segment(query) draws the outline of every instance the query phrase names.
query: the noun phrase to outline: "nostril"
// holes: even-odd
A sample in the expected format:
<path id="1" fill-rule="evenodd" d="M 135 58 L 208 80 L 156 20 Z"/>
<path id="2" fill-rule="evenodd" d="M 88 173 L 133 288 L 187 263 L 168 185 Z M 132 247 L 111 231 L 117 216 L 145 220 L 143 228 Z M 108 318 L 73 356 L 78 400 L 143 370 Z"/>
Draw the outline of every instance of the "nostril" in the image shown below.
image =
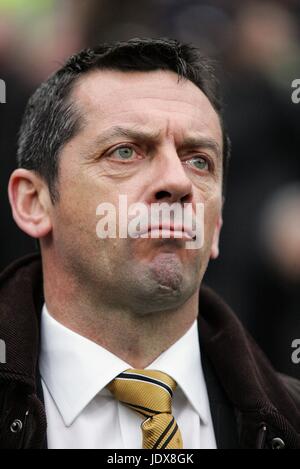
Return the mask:
<path id="1" fill-rule="evenodd" d="M 181 198 L 181 203 L 190 203 L 192 198 L 191 195 L 192 194 L 187 194 Z"/>
<path id="2" fill-rule="evenodd" d="M 157 200 L 161 200 L 166 199 L 170 201 L 168 202 L 178 202 L 182 204 L 185 203 L 190 203 L 192 199 L 192 194 L 190 193 L 188 193 L 179 198 L 179 193 L 178 196 L 175 194 L 172 195 L 170 192 L 166 191 L 160 191 L 156 193 L 155 198 Z"/>
<path id="3" fill-rule="evenodd" d="M 156 193 L 156 199 L 159 200 L 163 199 L 164 198 L 170 198 L 171 196 L 171 194 L 169 192 L 165 191 L 160 191 Z"/>

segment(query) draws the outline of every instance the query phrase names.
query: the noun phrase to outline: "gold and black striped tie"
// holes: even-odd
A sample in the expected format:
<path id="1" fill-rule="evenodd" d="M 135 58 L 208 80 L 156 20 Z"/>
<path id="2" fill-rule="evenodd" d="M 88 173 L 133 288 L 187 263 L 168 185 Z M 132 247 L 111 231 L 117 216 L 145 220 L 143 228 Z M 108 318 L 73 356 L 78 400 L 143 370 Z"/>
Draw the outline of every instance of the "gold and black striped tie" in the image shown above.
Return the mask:
<path id="1" fill-rule="evenodd" d="M 183 448 L 183 444 L 181 434 L 175 419 L 172 414 L 172 397 L 177 385 L 177 384 L 171 377 L 164 373 L 154 370 L 138 370 L 130 369 L 116 377 L 108 386 L 109 389 L 116 399 L 141 415 L 145 418 L 141 425 L 143 436 L 143 449 L 170 449 Z"/>

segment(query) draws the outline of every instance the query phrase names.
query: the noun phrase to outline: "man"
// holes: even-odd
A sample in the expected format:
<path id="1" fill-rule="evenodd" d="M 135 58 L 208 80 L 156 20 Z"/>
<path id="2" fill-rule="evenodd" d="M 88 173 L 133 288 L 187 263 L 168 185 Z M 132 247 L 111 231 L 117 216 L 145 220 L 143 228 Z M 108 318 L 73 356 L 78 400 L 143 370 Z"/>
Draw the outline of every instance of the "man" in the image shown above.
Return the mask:
<path id="1" fill-rule="evenodd" d="M 278 376 L 230 310 L 213 292 L 201 285 L 208 262 L 218 256 L 218 243 L 222 222 L 222 209 L 229 145 L 222 121 L 221 106 L 212 67 L 194 48 L 169 40 L 136 39 L 84 51 L 70 59 L 65 66 L 41 86 L 29 102 L 20 134 L 18 157 L 19 167 L 10 177 L 9 194 L 14 219 L 20 228 L 40 242 L 41 256 L 35 255 L 17 262 L 2 274 L 0 283 L 1 323 L 0 335 L 6 345 L 6 362 L 0 367 L 1 391 L 0 446 L 8 448 L 159 448 L 300 448 L 300 387 L 297 381 Z M 116 207 L 125 194 L 129 206 L 138 202 L 148 209 L 158 203 L 192 208 L 194 222 L 197 207 L 204 206 L 203 244 L 198 249 L 187 249 L 186 243 L 194 238 L 186 225 L 145 225 L 148 236 L 102 236 L 97 227 L 100 203 Z"/>

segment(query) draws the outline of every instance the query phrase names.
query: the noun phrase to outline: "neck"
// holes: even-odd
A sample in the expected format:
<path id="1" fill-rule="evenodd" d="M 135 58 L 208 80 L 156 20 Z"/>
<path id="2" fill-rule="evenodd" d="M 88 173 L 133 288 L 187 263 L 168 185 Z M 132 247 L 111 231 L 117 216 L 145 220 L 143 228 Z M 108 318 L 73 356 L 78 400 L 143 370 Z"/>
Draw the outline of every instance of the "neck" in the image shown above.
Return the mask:
<path id="1" fill-rule="evenodd" d="M 167 309 L 139 314 L 133 313 L 129 310 L 121 310 L 101 302 L 101 295 L 96 299 L 92 297 L 90 291 L 86 292 L 76 279 L 71 279 L 69 273 L 65 275 L 61 272 L 50 273 L 44 266 L 44 288 L 46 305 L 52 317 L 65 326 L 75 332 L 98 344 L 124 361 L 134 368 L 143 369 L 150 365 L 156 358 L 169 348 L 189 330 L 198 315 L 198 291 L 187 301 L 181 306 L 177 308 Z"/>

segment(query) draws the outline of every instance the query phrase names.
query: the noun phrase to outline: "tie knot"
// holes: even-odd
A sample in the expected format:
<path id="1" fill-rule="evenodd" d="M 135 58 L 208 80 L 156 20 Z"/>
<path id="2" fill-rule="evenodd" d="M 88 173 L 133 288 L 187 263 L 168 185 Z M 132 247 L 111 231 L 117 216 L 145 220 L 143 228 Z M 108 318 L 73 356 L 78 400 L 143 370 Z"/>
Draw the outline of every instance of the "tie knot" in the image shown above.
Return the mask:
<path id="1" fill-rule="evenodd" d="M 132 408 L 132 409 L 146 417 L 151 417 L 157 414 L 164 413 L 172 413 L 172 397 L 177 385 L 177 383 L 168 375 L 159 371 L 153 370 L 141 370 L 129 369 L 116 377 L 108 386 L 108 388 L 114 396 L 117 399 L 122 403 Z"/>
<path id="2" fill-rule="evenodd" d="M 144 417 L 141 427 L 143 434 L 143 448 L 152 449 L 164 449 L 183 448 L 183 444 L 181 434 L 176 421 L 172 414 L 172 398 L 173 394 L 178 384 L 168 375 L 159 371 L 153 370 L 141 370 L 129 369 L 116 377 L 108 386 L 109 389 L 116 399 Z"/>

